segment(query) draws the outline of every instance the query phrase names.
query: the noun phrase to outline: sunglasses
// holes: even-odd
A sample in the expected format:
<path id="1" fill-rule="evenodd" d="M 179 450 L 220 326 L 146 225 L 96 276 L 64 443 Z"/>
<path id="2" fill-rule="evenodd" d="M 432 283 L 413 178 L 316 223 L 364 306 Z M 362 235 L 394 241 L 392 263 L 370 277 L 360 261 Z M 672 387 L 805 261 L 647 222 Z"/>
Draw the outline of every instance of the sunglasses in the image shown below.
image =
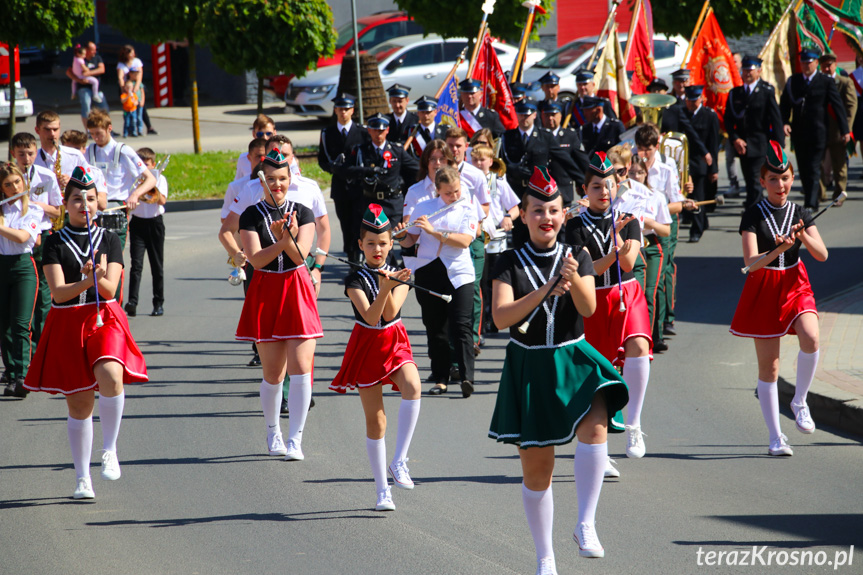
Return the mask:
<path id="1" fill-rule="evenodd" d="M 628 172 L 627 168 L 623 167 L 624 168 L 619 168 L 615 170 L 616 174 L 621 177 L 626 176 Z"/>
<path id="2" fill-rule="evenodd" d="M 259 131 L 255 133 L 256 138 L 262 138 L 264 137 L 269 138 L 273 136 L 274 132 L 267 131 L 269 132 L 267 132 Z"/>
<path id="3" fill-rule="evenodd" d="M 474 145 L 484 145 L 488 146 L 490 145 L 489 142 L 481 140 L 477 140 Z"/>

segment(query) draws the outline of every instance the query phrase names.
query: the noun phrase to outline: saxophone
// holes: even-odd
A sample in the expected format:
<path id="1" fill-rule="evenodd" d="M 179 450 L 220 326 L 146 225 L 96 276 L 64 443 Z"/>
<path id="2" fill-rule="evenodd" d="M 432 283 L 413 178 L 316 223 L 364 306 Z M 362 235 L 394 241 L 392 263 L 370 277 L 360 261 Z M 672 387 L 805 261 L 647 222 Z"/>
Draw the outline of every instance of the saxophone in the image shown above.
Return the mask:
<path id="1" fill-rule="evenodd" d="M 55 176 L 59 187 L 60 179 L 62 174 L 61 169 L 61 157 L 62 157 L 59 140 L 55 140 L 54 144 L 57 151 L 57 158 L 54 167 Z M 61 213 L 55 218 L 51 218 L 52 228 L 53 231 L 58 231 L 64 226 L 65 214 L 65 207 L 62 203 L 59 207 Z M 61 193 L 63 190 L 61 187 Z"/>

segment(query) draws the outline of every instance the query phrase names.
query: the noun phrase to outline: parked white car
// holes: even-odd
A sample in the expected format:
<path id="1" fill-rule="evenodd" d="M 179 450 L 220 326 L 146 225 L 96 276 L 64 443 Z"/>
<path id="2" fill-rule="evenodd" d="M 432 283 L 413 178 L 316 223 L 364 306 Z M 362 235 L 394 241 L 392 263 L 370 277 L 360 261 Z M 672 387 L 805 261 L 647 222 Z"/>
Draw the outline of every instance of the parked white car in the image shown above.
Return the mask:
<path id="1" fill-rule="evenodd" d="M 575 72 L 586 65 L 592 55 L 598 36 L 589 36 L 576 39 L 560 47 L 526 70 L 523 78 L 530 86 L 528 95 L 539 100 L 545 99 L 537 80 L 549 71 L 553 71 L 560 76 L 560 95 L 576 96 Z M 688 46 L 688 41 L 679 35 L 668 37 L 657 33 L 654 37 L 654 63 L 658 76 L 666 80 L 671 87 L 671 73 L 681 68 L 683 64 L 683 58 Z M 622 33 L 619 37 L 624 53 L 628 34 Z"/>
<path id="2" fill-rule="evenodd" d="M 436 35 L 412 35 L 393 39 L 375 47 L 368 52 L 377 58 L 382 82 L 385 89 L 396 83 L 408 86 L 412 89 L 408 99 L 412 102 L 423 95 L 434 96 L 467 42 L 466 38 L 444 39 Z M 341 65 L 320 68 L 304 77 L 292 80 L 285 95 L 285 104 L 291 112 L 304 116 L 329 117 L 333 112 L 333 98 L 338 87 Z M 494 42 L 493 46 L 505 72 L 511 69 L 518 50 L 516 46 Z M 526 67 L 534 64 L 545 56 L 545 51 L 529 49 L 526 55 Z M 458 79 L 463 80 L 467 74 L 468 62 L 464 62 L 457 71 Z"/>

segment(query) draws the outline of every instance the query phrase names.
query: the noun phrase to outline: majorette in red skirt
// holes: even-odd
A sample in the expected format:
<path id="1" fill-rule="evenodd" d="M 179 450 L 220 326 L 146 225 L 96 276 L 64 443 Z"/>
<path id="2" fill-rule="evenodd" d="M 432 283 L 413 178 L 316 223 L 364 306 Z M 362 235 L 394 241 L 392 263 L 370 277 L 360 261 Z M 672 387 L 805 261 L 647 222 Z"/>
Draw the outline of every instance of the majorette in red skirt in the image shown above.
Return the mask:
<path id="1" fill-rule="evenodd" d="M 349 390 L 359 387 L 370 387 L 378 383 L 391 385 L 393 390 L 398 391 L 398 387 L 389 376 L 405 365 L 411 363 L 415 365 L 409 340 L 404 324 L 400 319 L 381 328 L 369 327 L 358 322 L 354 326 L 345 352 L 340 370 L 329 387 L 339 393 L 345 393 Z"/>
<path id="2" fill-rule="evenodd" d="M 585 339 L 599 352 L 614 365 L 623 365 L 625 361 L 625 342 L 634 337 L 642 337 L 648 340 L 650 348 L 649 357 L 653 360 L 651 328 L 645 296 L 639 282 L 634 278 L 622 282 L 624 303 L 626 308 L 622 313 L 619 309 L 620 299 L 618 284 L 603 288 L 596 287 L 596 310 L 592 316 L 584 318 Z"/>

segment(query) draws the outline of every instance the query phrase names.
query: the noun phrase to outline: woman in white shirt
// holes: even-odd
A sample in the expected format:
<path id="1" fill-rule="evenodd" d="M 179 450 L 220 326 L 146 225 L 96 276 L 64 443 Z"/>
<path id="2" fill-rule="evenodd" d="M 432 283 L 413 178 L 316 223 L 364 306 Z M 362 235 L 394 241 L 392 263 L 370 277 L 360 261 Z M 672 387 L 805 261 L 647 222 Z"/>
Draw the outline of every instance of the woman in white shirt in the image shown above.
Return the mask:
<path id="1" fill-rule="evenodd" d="M 137 114 L 136 120 L 139 134 L 144 134 L 144 124 L 147 129 L 147 134 L 155 135 L 159 134 L 156 130 L 152 128 L 145 104 L 146 93 L 143 84 L 143 64 L 141 60 L 136 57 L 134 47 L 130 45 L 125 45 L 120 52 L 120 57 L 117 66 L 118 83 L 121 90 L 127 80 L 134 81 L 133 93 L 137 96 L 139 104 L 135 113 Z"/>
<path id="2" fill-rule="evenodd" d="M 462 186 L 458 170 L 450 166 L 443 166 L 435 174 L 436 197 L 417 205 L 412 214 L 418 221 L 416 225 L 406 230 L 404 221 L 396 229 L 395 235 L 403 247 L 418 245 L 414 267 L 417 283 L 438 292 L 451 295 L 453 300 L 449 303 L 423 292 L 417 291 L 417 299 L 422 309 L 422 319 L 427 331 L 429 354 L 432 365 L 432 375 L 435 385 L 428 393 L 435 395 L 446 393 L 452 361 L 450 346 L 452 340 L 459 375 L 458 380 L 465 398 L 474 392 L 474 363 L 472 329 L 472 315 L 474 268 L 468 247 L 476 236 L 478 224 L 475 206 L 467 201 L 436 215 L 432 215 L 440 209 L 461 199 Z"/>

